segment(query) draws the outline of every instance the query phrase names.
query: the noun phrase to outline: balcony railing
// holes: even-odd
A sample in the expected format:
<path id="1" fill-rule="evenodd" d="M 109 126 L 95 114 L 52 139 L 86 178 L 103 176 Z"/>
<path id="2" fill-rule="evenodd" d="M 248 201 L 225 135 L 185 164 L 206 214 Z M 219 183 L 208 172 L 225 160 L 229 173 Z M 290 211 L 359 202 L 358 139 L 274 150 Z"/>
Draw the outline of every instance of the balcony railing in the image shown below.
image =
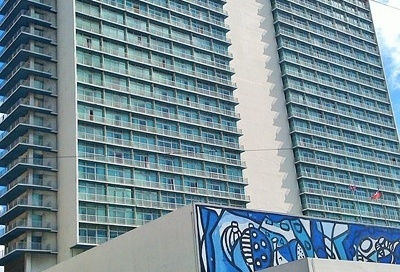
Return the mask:
<path id="1" fill-rule="evenodd" d="M 80 96 L 86 101 L 92 101 L 97 104 L 101 104 L 114 107 L 123 108 L 130 111 L 142 114 L 151 115 L 162 118 L 167 118 L 168 120 L 172 120 L 190 123 L 193 124 L 197 124 L 197 125 L 229 132 L 240 134 L 243 132 L 234 126 L 229 126 L 214 122 L 215 121 L 208 121 L 197 118 L 186 117 L 186 116 L 175 113 L 169 112 L 164 112 L 159 110 L 153 109 L 148 108 L 135 105 L 130 105 L 110 100 L 100 99 L 102 98 L 96 98 L 92 96 Z M 121 125 L 130 127 L 131 122 L 119 121 Z M 99 117 L 95 116 L 92 116 L 93 120 L 99 120 Z"/>
<path id="2" fill-rule="evenodd" d="M 120 165 L 124 165 L 132 167 L 143 168 L 147 168 L 155 170 L 164 171 L 170 173 L 179 173 L 187 175 L 191 175 L 206 178 L 216 179 L 221 180 L 233 182 L 237 182 L 242 184 L 245 182 L 243 178 L 244 177 L 228 175 L 223 173 L 212 172 L 201 170 L 182 167 L 178 166 L 161 164 L 158 163 L 141 161 L 131 159 L 112 156 L 99 155 L 85 152 L 81 152 L 78 157 L 82 159 L 94 161 L 99 161 L 107 163 L 112 163 Z"/>
<path id="3" fill-rule="evenodd" d="M 242 167 L 245 167 L 245 163 L 237 159 L 232 159 L 221 156 L 204 153 L 187 151 L 181 149 L 171 148 L 145 143 L 136 142 L 131 140 L 127 140 L 103 136 L 101 135 L 79 132 L 77 137 L 88 140 L 93 140 L 97 142 L 110 143 L 141 149 L 157 152 L 190 158 L 195 158 L 203 160 L 215 162 L 220 163 L 229 164 Z"/>
<path id="4" fill-rule="evenodd" d="M 18 243 L 10 244 L 8 245 L 5 250 L 0 251 L 0 258 L 2 258 L 16 250 L 31 251 L 43 251 L 51 253 L 56 253 L 57 251 L 56 246 L 57 245 L 32 242 L 16 242 Z"/>
<path id="5" fill-rule="evenodd" d="M 204 137 L 197 135 L 180 132 L 169 130 L 162 129 L 151 126 L 136 124 L 135 123 L 123 122 L 116 120 L 108 118 L 90 116 L 89 114 L 80 113 L 78 116 L 79 119 L 87 121 L 91 121 L 98 122 L 109 125 L 118 126 L 122 125 L 126 128 L 129 128 L 137 131 L 154 133 L 172 137 L 183 138 L 187 140 L 195 141 L 200 142 L 222 146 L 229 148 L 240 150 L 244 150 L 243 146 L 238 144 L 238 143 L 221 140 L 213 138 Z"/>

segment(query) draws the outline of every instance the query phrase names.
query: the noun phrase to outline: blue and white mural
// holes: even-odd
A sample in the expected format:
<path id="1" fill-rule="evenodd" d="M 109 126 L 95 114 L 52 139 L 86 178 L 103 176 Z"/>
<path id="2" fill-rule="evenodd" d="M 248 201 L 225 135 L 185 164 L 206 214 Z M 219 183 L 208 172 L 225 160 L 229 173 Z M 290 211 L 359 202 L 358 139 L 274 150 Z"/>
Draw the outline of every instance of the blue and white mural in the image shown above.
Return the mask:
<path id="1" fill-rule="evenodd" d="M 196 215 L 199 247 L 201 271 L 213 272 L 236 271 L 240 272 L 249 271 L 258 271 L 270 267 L 308 257 L 317 258 L 400 264 L 400 229 L 389 228 L 304 218 L 255 211 L 196 205 Z"/>

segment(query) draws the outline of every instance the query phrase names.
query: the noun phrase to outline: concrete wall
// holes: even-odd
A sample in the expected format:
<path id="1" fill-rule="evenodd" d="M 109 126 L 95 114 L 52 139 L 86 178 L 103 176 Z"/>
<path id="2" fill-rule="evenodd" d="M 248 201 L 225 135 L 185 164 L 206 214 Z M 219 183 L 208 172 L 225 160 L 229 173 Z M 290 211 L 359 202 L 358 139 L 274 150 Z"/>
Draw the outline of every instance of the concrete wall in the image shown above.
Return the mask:
<path id="1" fill-rule="evenodd" d="M 112 271 L 125 272 L 130 272 L 134 271 L 147 272 L 161 271 L 166 272 L 194 272 L 198 271 L 198 256 L 194 233 L 193 214 L 193 207 L 189 205 L 185 207 L 122 235 L 112 240 L 61 263 L 45 271 L 48 272 L 74 272 L 78 271 L 93 272 L 108 272 Z"/>
<path id="2" fill-rule="evenodd" d="M 58 85 L 58 129 L 58 211 L 57 219 L 58 221 L 58 262 L 73 257 L 70 248 L 76 244 L 78 235 L 77 230 L 77 216 L 78 212 L 77 203 L 77 194 L 78 190 L 77 179 L 77 129 L 76 114 L 77 112 L 76 79 L 75 39 L 74 0 L 57 1 L 57 8 L 59 11 L 57 15 L 58 27 Z"/>
<path id="3" fill-rule="evenodd" d="M 248 207 L 254 209 L 260 209 L 288 213 L 301 216 L 301 207 L 295 171 L 291 140 L 289 134 L 289 128 L 277 51 L 277 46 L 272 21 L 271 5 L 269 0 L 229 0 L 225 6 L 229 16 L 227 22 L 232 30 L 227 34 L 232 41 L 232 45 L 229 49 L 233 54 L 234 59 L 231 63 L 236 73 L 233 79 L 238 88 L 235 92 L 235 96 L 240 100 L 237 109 L 241 116 L 241 120 L 238 125 L 243 131 L 244 135 L 239 139 L 244 146 L 246 151 L 241 158 L 246 162 L 247 168 L 244 172 L 245 177 L 248 178 L 247 194 L 251 196 L 251 202 Z"/>

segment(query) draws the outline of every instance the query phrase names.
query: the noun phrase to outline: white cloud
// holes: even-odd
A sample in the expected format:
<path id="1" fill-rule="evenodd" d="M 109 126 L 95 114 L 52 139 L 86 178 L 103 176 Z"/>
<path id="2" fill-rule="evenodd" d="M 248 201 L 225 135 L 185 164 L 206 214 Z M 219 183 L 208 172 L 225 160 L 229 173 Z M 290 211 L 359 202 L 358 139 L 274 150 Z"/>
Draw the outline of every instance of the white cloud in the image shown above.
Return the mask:
<path id="1" fill-rule="evenodd" d="M 400 59 L 400 0 L 380 0 L 384 5 L 371 0 L 370 2 L 375 29 L 377 33 L 378 41 L 381 53 L 384 63 L 385 71 L 392 100 L 395 113 L 398 117 L 396 118 L 400 121 Z"/>

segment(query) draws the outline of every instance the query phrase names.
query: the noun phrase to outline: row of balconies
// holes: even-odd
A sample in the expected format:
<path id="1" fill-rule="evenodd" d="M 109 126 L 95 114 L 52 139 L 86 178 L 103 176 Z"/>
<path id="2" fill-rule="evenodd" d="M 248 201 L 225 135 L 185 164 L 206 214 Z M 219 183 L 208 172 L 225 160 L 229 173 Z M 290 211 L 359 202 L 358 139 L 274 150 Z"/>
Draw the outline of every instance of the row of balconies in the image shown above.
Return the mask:
<path id="1" fill-rule="evenodd" d="M 333 154 L 340 156 L 344 156 L 361 160 L 369 161 L 375 164 L 376 163 L 378 162 L 393 167 L 399 168 L 400 166 L 400 158 L 395 159 L 395 156 L 391 159 L 387 158 L 381 158 L 371 153 L 371 155 L 366 155 L 360 152 L 361 151 L 355 152 L 350 152 L 346 150 L 342 149 L 337 149 L 326 146 L 322 146 L 320 147 L 314 144 L 310 143 L 303 142 L 300 142 L 296 143 L 295 147 L 300 147 L 307 148 L 311 150 L 316 151 Z"/>
<path id="2" fill-rule="evenodd" d="M 291 127 L 292 133 L 303 133 L 308 134 L 312 136 L 319 136 L 323 138 L 336 140 L 341 142 L 350 143 L 361 147 L 365 145 L 372 149 L 389 152 L 393 153 L 397 155 L 399 151 L 398 147 L 394 147 L 387 145 L 383 144 L 381 145 L 375 144 L 369 137 L 369 141 L 364 142 L 360 142 L 360 140 L 356 138 L 352 138 L 322 131 L 308 128 L 300 126 L 293 126 Z"/>
<path id="3" fill-rule="evenodd" d="M 137 73 L 131 72 L 130 75 L 135 78 L 141 79 L 150 83 L 156 83 L 168 86 L 169 87 L 174 87 L 199 94 L 221 99 L 231 102 L 238 103 L 238 99 L 232 96 L 232 94 L 228 95 L 223 93 L 200 87 L 201 86 L 193 86 L 188 84 L 184 84 L 174 80 L 164 79 L 159 78 L 148 75 L 141 73 Z M 109 82 L 104 81 L 96 82 L 92 77 L 86 76 L 88 77 L 78 78 L 78 83 L 85 83 L 97 85 L 97 86 L 109 88 L 113 90 L 123 91 L 129 93 L 130 91 L 129 87 L 125 85 L 116 84 Z"/>
<path id="4" fill-rule="evenodd" d="M 236 128 L 235 126 L 229 126 L 225 125 L 212 121 L 200 120 L 202 119 L 188 117 L 175 113 L 166 112 L 158 110 L 130 104 L 118 102 L 108 99 L 104 99 L 92 96 L 78 95 L 78 99 L 79 99 L 85 102 L 91 102 L 97 105 L 112 107 L 119 109 L 123 109 L 132 112 L 141 114 L 145 114 L 148 116 L 153 116 L 162 118 L 166 118 L 170 121 L 177 121 L 186 122 L 197 125 L 201 126 L 205 126 L 208 128 L 212 128 L 233 133 L 242 134 L 241 130 Z"/>
<path id="5" fill-rule="evenodd" d="M 336 162 L 321 159 L 315 158 L 311 158 L 304 156 L 295 156 L 295 163 L 307 163 L 320 165 L 325 166 L 329 168 L 335 168 L 342 169 L 346 171 L 357 172 L 362 174 L 366 174 L 378 177 L 382 176 L 396 179 L 400 178 L 395 174 L 390 172 L 384 172 L 371 169 L 368 169 L 360 166 L 350 165 L 349 165 L 345 162 L 338 163 Z"/>
<path id="6" fill-rule="evenodd" d="M 167 3 L 159 2 L 161 1 L 156 2 L 152 1 L 151 4 L 167 8 L 168 9 L 182 14 L 183 15 L 187 16 L 216 25 L 227 30 L 230 28 L 222 21 L 215 20 L 211 17 L 206 17 L 193 13 L 174 5 L 170 5 Z M 133 6 L 124 5 L 123 3 L 119 3 L 115 1 L 111 0 L 95 0 L 98 2 L 118 7 L 120 9 L 132 11 L 136 13 L 139 12 L 139 9 Z M 207 2 L 191 0 L 185 0 L 186 2 L 190 2 L 199 5 L 203 8 L 206 7 L 215 12 L 219 13 L 224 14 L 224 18 L 227 14 L 227 12 L 217 6 L 213 5 L 209 5 Z M 227 1 L 223 0 L 221 1 Z"/>
<path id="7" fill-rule="evenodd" d="M 53 9 L 53 4 L 55 3 L 51 0 L 4 0 L 0 6 L 0 13 L 3 14 L 7 14 L 11 12 L 16 6 L 20 4 L 22 5 L 26 4 L 39 7 L 41 10 L 45 10 L 48 11 Z"/>
<path id="8" fill-rule="evenodd" d="M 14 218 L 28 210 L 32 210 L 32 209 L 48 211 L 53 212 L 57 211 L 57 205 L 56 207 L 55 199 L 47 198 L 47 200 L 36 200 L 26 195 L 17 198 L 8 203 L 6 207 L 3 207 L 0 211 L 0 223 L 4 224 L 11 221 Z"/>
<path id="9" fill-rule="evenodd" d="M 0 110 L 4 110 L 4 115 L 0 119 L 0 129 L 5 130 L 15 120 L 22 115 L 26 114 L 26 111 L 33 110 L 37 113 L 48 114 L 55 114 L 56 108 L 56 100 L 53 98 L 46 97 L 42 99 L 40 98 L 31 96 L 31 97 L 20 98 L 20 99 L 16 101 L 13 105 L 8 105 L 7 109 L 0 104 Z"/>
<path id="10" fill-rule="evenodd" d="M 346 73 L 346 69 L 342 69 L 342 71 L 338 72 L 333 69 L 325 67 L 321 67 L 308 61 L 300 60 L 298 58 L 290 57 L 285 55 L 281 58 L 281 62 L 290 62 L 296 64 L 295 71 L 298 72 L 298 71 L 315 74 L 314 70 L 318 72 L 316 73 L 322 72 L 327 75 L 332 76 L 338 78 L 343 82 L 347 80 L 361 84 L 368 85 L 372 85 L 376 88 L 384 89 L 385 85 L 384 77 L 377 79 L 373 80 L 370 74 L 364 74 L 356 73 L 357 77 L 351 73 L 351 75 Z M 335 60 L 332 60 L 334 64 L 339 63 Z M 372 80 L 366 80 L 361 77 L 368 78 Z M 328 63 L 327 66 L 332 67 Z M 287 67 L 283 65 L 284 69 Z M 292 70 L 288 70 L 289 73 Z M 284 73 L 287 71 L 283 71 Z"/>
<path id="11" fill-rule="evenodd" d="M 356 195 L 349 189 L 348 188 L 348 193 L 339 192 L 313 188 L 311 187 L 304 186 L 300 186 L 300 194 L 312 194 L 324 197 L 332 197 L 336 199 L 344 199 L 348 201 L 349 200 L 353 202 L 360 202 L 373 204 L 378 205 L 385 205 L 392 206 L 397 208 L 400 203 L 400 199 L 399 197 L 397 201 L 388 200 L 384 199 L 384 197 L 378 200 L 379 201 L 373 200 L 372 201 L 371 196 L 377 191 L 371 191 L 371 195 L 367 196 L 362 196 Z"/>
<path id="12" fill-rule="evenodd" d="M 9 183 L 10 179 L 14 179 L 21 175 L 25 170 L 29 168 L 33 169 L 49 171 L 54 171 L 57 167 L 57 160 L 52 153 L 46 153 L 46 158 L 24 157 L 22 156 L 7 163 L 7 168 L 0 170 L 0 184 L 5 187 Z"/>
<path id="13" fill-rule="evenodd" d="M 345 214 L 357 217 L 368 217 L 374 219 L 382 219 L 386 220 L 397 221 L 397 223 L 400 219 L 400 216 L 398 215 L 391 214 L 387 213 L 373 212 L 363 210 L 355 209 L 344 208 L 336 206 L 331 206 L 327 205 L 317 204 L 305 202 L 304 204 L 303 202 L 303 212 L 309 210 L 316 210 L 322 212 L 329 212 L 341 214 Z"/>
<path id="14" fill-rule="evenodd" d="M 296 0 L 290 0 L 293 1 L 293 2 L 311 9 L 314 10 L 319 13 L 325 14 L 329 16 L 334 17 L 334 13 L 329 9 L 329 12 L 328 10 L 319 8 L 314 1 L 312 2 Z M 363 16 L 363 13 L 357 13 L 355 10 L 353 11 L 347 9 L 345 10 L 355 16 L 362 16 L 362 18 L 366 19 L 370 21 L 372 19 L 367 16 Z M 332 4 L 330 1 L 326 0 L 317 0 L 329 6 L 333 5 Z M 358 7 L 361 7 L 357 5 L 355 5 Z M 345 1 L 349 2 L 348 0 Z M 366 8 L 364 7 L 363 7 L 364 9 Z"/>
<path id="15" fill-rule="evenodd" d="M 170 121 L 183 122 L 188 124 L 201 126 L 210 129 L 214 129 L 219 131 L 232 133 L 240 135 L 242 134 L 242 131 L 235 126 L 230 126 L 219 123 L 212 121 L 203 120 L 173 113 L 168 113 L 152 109 L 150 109 L 133 105 L 129 105 L 130 111 L 135 113 L 144 114 L 148 116 L 152 116 L 160 118 L 167 119 Z M 85 119 L 89 119 L 91 121 L 99 122 L 108 123 L 112 122 L 112 124 L 118 126 L 122 126 L 126 128 L 133 128 L 134 124 L 130 122 L 119 120 L 111 119 L 111 118 L 82 113 L 79 113 L 79 118 Z"/>
<path id="16" fill-rule="evenodd" d="M 172 20 L 167 17 L 160 16 L 156 14 L 137 8 L 129 9 L 126 10 L 132 11 L 136 14 L 140 14 L 140 15 L 156 21 L 165 23 L 182 29 L 189 30 L 197 34 L 203 35 L 215 39 L 225 42 L 230 43 L 231 41 L 224 35 L 219 34 L 211 31 L 209 29 L 199 28 L 194 27 L 189 24 L 183 24 L 177 21 Z M 111 22 L 120 25 L 125 23 L 118 21 L 113 18 L 108 18 L 104 16 L 100 15 L 98 18 L 111 21 Z M 187 16 L 191 14 L 187 10 L 183 15 Z M 106 0 L 97 0 L 100 2 L 109 2 Z M 86 14 L 85 10 L 77 10 L 85 14 Z M 157 2 L 160 3 L 162 2 Z M 174 9 L 169 9 L 172 10 Z"/>
<path id="17" fill-rule="evenodd" d="M 146 26 L 136 24 L 131 26 L 133 28 L 137 31 L 140 31 L 150 36 L 151 35 L 161 37 L 169 40 L 172 42 L 179 42 L 189 46 L 194 47 L 224 56 L 224 57 L 231 58 L 233 57 L 231 53 L 229 53 L 227 49 L 225 50 L 220 49 L 220 48 L 209 45 L 202 44 L 195 42 L 188 38 L 179 37 L 170 33 L 165 33 L 161 31 L 158 31 L 154 29 L 151 29 Z M 84 30 L 82 31 L 87 31 L 93 34 L 106 36 L 111 39 L 119 40 L 119 41 L 123 40 L 130 43 L 124 32 L 124 35 L 116 36 L 112 33 L 107 33 L 100 30 L 100 24 L 98 27 L 94 27 L 91 25 L 86 26 L 82 25 L 77 25 L 77 29 Z M 136 44 L 138 41 L 130 41 Z"/>
<path id="18" fill-rule="evenodd" d="M 0 52 L 0 60 L 4 62 L 6 66 L 2 66 L 4 67 L 3 69 L 11 64 L 13 60 L 18 59 L 16 58 L 19 54 L 21 55 L 25 54 L 25 57 L 32 56 L 36 57 L 40 59 L 51 60 L 55 60 L 56 58 L 56 51 L 54 47 L 43 46 L 36 46 L 35 43 L 31 43 L 27 44 L 25 43 L 21 43 L 17 48 L 12 50 L 7 50 L 10 48 L 4 48 Z"/>
<path id="19" fill-rule="evenodd" d="M 33 9 L 25 10 L 27 9 L 21 9 L 18 14 L 13 14 L 12 10 L 4 16 L 0 22 L 2 28 L 7 30 L 0 36 L 0 40 L 7 35 L 12 32 L 16 30 L 18 26 L 24 26 L 28 24 L 33 22 L 37 25 L 46 27 L 50 27 L 54 24 L 55 16 L 49 16 L 42 13 L 38 13 Z"/>
<path id="20" fill-rule="evenodd" d="M 378 67 L 376 68 L 381 68 L 381 63 L 376 55 L 369 55 L 369 51 L 361 49 L 353 48 L 354 51 L 348 52 L 338 47 L 335 48 L 327 43 L 320 44 L 322 43 L 316 41 L 315 37 L 305 37 L 297 33 L 292 32 L 282 28 L 277 31 L 277 35 L 283 35 L 285 39 L 291 40 L 294 39 L 308 44 L 308 50 L 304 49 L 299 46 L 288 43 L 284 43 L 285 48 L 289 48 L 305 54 L 311 56 L 318 58 L 325 61 L 339 61 L 341 60 L 334 59 L 328 54 L 319 54 L 312 49 L 312 47 L 316 47 L 324 51 L 328 50 L 341 55 L 345 57 L 353 59 L 353 61 L 359 61 L 363 62 L 368 65 L 374 65 Z M 339 40 L 344 46 L 348 46 L 350 43 L 343 41 Z M 282 47 L 283 45 L 281 40 L 279 40 L 279 46 L 277 47 Z M 336 38 L 332 40 L 336 42 Z"/>
<path id="21" fill-rule="evenodd" d="M 139 63 L 156 67 L 161 68 L 168 71 L 168 73 L 175 72 L 182 74 L 191 76 L 195 78 L 198 78 L 229 86 L 230 87 L 237 87 L 231 80 L 216 76 L 202 73 L 197 71 L 186 69 L 181 68 L 175 65 L 169 64 L 164 61 L 155 60 L 148 57 L 139 56 L 135 55 L 130 58 L 136 63 Z M 120 74 L 125 76 L 127 75 L 131 75 L 135 73 L 135 66 L 130 64 L 129 68 L 123 68 L 116 66 L 109 66 L 101 64 L 93 67 L 100 69 L 111 72 Z M 83 60 L 80 64 L 92 66 L 92 60 L 86 60 L 88 61 Z M 129 55 L 125 58 L 130 59 Z"/>
<path id="22" fill-rule="evenodd" d="M 55 254 L 57 253 L 57 249 L 55 244 L 49 244 L 30 242 L 18 242 L 7 246 L 5 250 L 0 251 L 0 265 L 4 265 L 5 260 L 4 259 L 9 256 L 8 255 L 12 254 L 17 251 L 43 253 L 50 253 Z"/>
<path id="23" fill-rule="evenodd" d="M 355 112 L 351 110 L 350 106 L 348 107 L 346 111 L 341 108 L 337 107 L 334 108 L 324 107 L 323 103 L 316 103 L 306 99 L 300 99 L 297 97 L 288 95 L 286 99 L 286 103 L 295 103 L 304 106 L 312 107 L 313 108 L 321 111 L 322 113 L 322 110 L 328 112 L 332 113 L 336 115 L 342 115 L 349 118 L 352 118 L 360 120 L 364 122 L 368 122 L 377 124 L 379 125 L 388 127 L 394 130 L 395 130 L 394 124 L 392 123 L 388 123 L 385 121 L 378 118 L 372 118 L 368 116 L 363 112 L 363 115 L 356 114 Z"/>
<path id="24" fill-rule="evenodd" d="M 120 145 L 120 146 L 138 149 L 165 154 L 173 154 L 171 155 L 187 158 L 195 158 L 201 160 L 213 162 L 226 164 L 241 167 L 246 167 L 245 163 L 238 159 L 233 159 L 222 156 L 210 154 L 199 152 L 189 151 L 176 148 L 160 146 L 153 144 L 137 142 L 131 140 L 127 140 L 109 137 L 103 135 L 87 133 L 82 132 L 78 132 L 78 139 L 91 140 L 97 143 L 109 144 Z M 1 158 L 1 152 L 0 154 L 0 160 Z"/>
<path id="25" fill-rule="evenodd" d="M 151 50 L 152 50 L 166 54 L 172 57 L 180 57 L 186 60 L 190 60 L 198 63 L 212 66 L 219 69 L 233 73 L 234 71 L 232 67 L 228 64 L 223 64 L 219 63 L 214 60 L 202 58 L 198 56 L 184 52 L 172 49 L 168 47 L 165 47 L 145 41 L 138 41 L 128 36 L 127 41 L 133 43 L 137 46 Z M 133 50 L 129 50 L 126 52 L 122 52 L 111 47 L 94 46 L 89 42 L 78 42 L 79 45 L 88 48 L 98 50 L 102 52 L 111 54 L 115 56 L 118 56 L 129 59 L 134 59 L 134 54 L 129 52 Z M 133 49 L 130 46 L 129 49 Z"/>
<path id="26" fill-rule="evenodd" d="M 232 110 L 225 109 L 221 107 L 214 106 L 203 104 L 198 102 L 180 98 L 169 96 L 163 95 L 158 93 L 146 91 L 147 90 L 136 88 L 138 89 L 131 90 L 131 94 L 142 97 L 148 99 L 150 98 L 162 102 L 167 102 L 175 105 L 197 109 L 227 116 L 236 119 L 240 120 L 240 114 Z M 79 94 L 80 98 L 83 96 Z M 0 102 L 1 104 L 1 99 Z"/>
<path id="27" fill-rule="evenodd" d="M 373 54 L 378 55 L 377 45 L 375 40 L 371 39 L 367 39 L 366 37 L 358 37 L 356 38 L 364 41 L 356 42 L 355 43 L 354 39 L 350 38 L 349 34 L 340 33 L 341 29 L 337 28 L 334 30 L 321 29 L 317 29 L 313 28 L 308 25 L 302 24 L 290 19 L 281 16 L 273 23 L 285 23 L 291 26 L 291 27 L 295 27 L 309 32 L 317 35 L 329 38 L 329 39 L 353 46 L 353 47 L 364 51 Z M 343 36 L 348 36 L 348 39 L 343 38 Z"/>
<path id="28" fill-rule="evenodd" d="M 315 89 L 293 83 L 293 82 L 289 80 L 284 84 L 286 84 L 286 88 L 290 88 L 296 90 L 306 93 L 312 94 L 317 96 L 331 100 L 336 101 L 347 104 L 350 108 L 356 106 L 363 109 L 369 110 L 383 114 L 389 115 L 391 119 L 393 116 L 389 106 L 384 108 L 377 106 L 373 106 L 366 103 L 360 102 L 347 97 L 343 97 L 319 91 L 316 85 L 316 89 Z M 366 95 L 363 93 L 354 91 L 349 89 L 348 92 L 357 94 L 364 97 Z"/>
<path id="29" fill-rule="evenodd" d="M 326 124 L 326 125 L 335 127 L 336 128 L 341 129 L 345 129 L 349 131 L 356 132 L 360 132 L 361 134 L 365 134 L 393 141 L 397 141 L 397 136 L 394 132 L 392 135 L 378 131 L 365 128 L 360 129 L 356 126 L 333 120 L 330 120 L 326 118 L 314 116 L 307 113 L 301 112 L 296 110 L 292 110 L 288 112 L 288 117 L 291 118 L 300 118 L 306 120 L 307 120 L 318 123 L 322 125 Z"/>
<path id="30" fill-rule="evenodd" d="M 7 72 L 4 76 L 4 81 L 0 85 L 0 93 L 9 92 L 11 88 L 13 88 L 23 80 L 30 76 L 35 76 L 43 78 L 55 78 L 55 66 L 49 66 L 48 63 L 44 64 L 35 63 L 31 62 L 22 62 L 14 67 L 11 71 L 7 71 Z"/>
<path id="31" fill-rule="evenodd" d="M 19 118 L 15 121 L 7 126 L 7 127 L 0 135 L 0 142 L 3 140 L 9 144 L 13 142 L 15 138 L 23 134 L 24 132 L 30 128 L 37 129 L 41 131 L 54 132 L 56 131 L 57 127 L 55 122 L 55 118 L 46 118 L 46 119 L 41 116 L 36 115 L 31 113 L 27 115 Z M 9 135 L 15 137 L 13 138 L 5 139 Z"/>
<path id="32" fill-rule="evenodd" d="M 106 216 L 98 215 L 94 215 L 80 214 L 78 219 L 82 222 L 101 224 L 111 224 L 128 226 L 132 227 L 133 226 L 140 226 L 148 222 L 147 220 L 140 219 L 126 218 Z M 174 210 L 181 206 L 183 205 L 179 206 L 175 204 L 167 204 L 163 205 L 160 203 L 151 203 L 151 201 L 147 201 L 143 204 L 139 204 L 138 206 L 145 207 L 160 208 L 168 210 Z"/>
<path id="33" fill-rule="evenodd" d="M 400 193 L 400 187 L 396 184 L 399 183 L 400 185 L 400 181 L 391 180 L 394 182 L 393 186 L 383 184 L 383 182 L 379 181 L 376 183 L 372 183 L 367 181 L 361 180 L 363 181 L 354 180 L 350 174 L 348 178 L 344 178 L 333 175 L 334 176 L 320 174 L 316 172 L 311 172 L 305 171 L 301 169 L 299 173 L 298 171 L 299 178 L 315 179 L 319 181 L 326 181 L 331 182 L 342 185 L 347 187 L 350 184 L 360 188 L 365 188 L 371 190 L 376 190 L 378 186 L 380 190 L 384 192 L 387 191 L 393 193 Z"/>
<path id="34" fill-rule="evenodd" d="M 154 170 L 159 171 L 170 173 L 187 175 L 199 177 L 204 178 L 215 179 L 230 182 L 245 184 L 245 180 L 243 177 L 230 175 L 224 173 L 212 172 L 202 170 L 198 169 L 194 169 L 178 166 L 163 164 L 152 162 L 140 161 L 132 159 L 124 158 L 113 156 L 99 155 L 85 152 L 81 152 L 79 156 L 80 159 L 102 162 L 103 163 L 110 163 L 130 167 L 134 167 L 138 168 Z"/>
<path id="35" fill-rule="evenodd" d="M 168 190 L 175 191 L 175 190 L 187 193 L 197 193 L 206 195 L 210 196 L 214 196 L 213 193 L 214 190 L 202 188 L 181 185 L 169 184 L 164 184 L 155 181 L 143 180 L 139 177 L 135 176 L 134 178 L 130 177 L 114 176 L 107 175 L 107 176 L 95 173 L 79 172 L 79 179 L 85 179 L 98 182 L 107 183 L 113 183 L 121 185 L 126 185 L 138 187 L 142 188 L 162 190 Z M 234 198 L 237 196 L 243 200 L 247 200 L 249 198 L 243 194 L 229 193 L 226 196 L 230 195 L 230 197 Z M 248 183 L 247 179 L 244 179 L 242 185 L 247 185 Z M 221 192 L 219 191 L 215 194 L 221 197 Z M 207 192 L 210 191 L 210 193 Z"/>
<path id="36" fill-rule="evenodd" d="M 0 243 L 5 244 L 16 238 L 24 232 L 30 230 L 35 231 L 39 231 L 56 232 L 57 228 L 56 224 L 54 223 L 35 220 L 30 220 L 26 219 L 20 219 L 9 224 L 0 230 Z"/>
<path id="37" fill-rule="evenodd" d="M 43 86 L 38 86 L 40 85 L 35 84 L 34 80 L 28 79 L 18 81 L 13 87 L 9 88 L 0 88 L 0 95 L 7 91 L 1 99 L 0 97 L 0 108 L 6 108 L 10 105 L 16 100 L 25 97 L 28 92 L 38 94 L 44 95 L 55 96 L 56 90 L 55 84 L 45 83 L 43 81 Z"/>
<path id="38" fill-rule="evenodd" d="M 206 188 L 194 187 L 182 185 L 174 184 L 169 184 L 151 181 L 123 178 L 116 178 L 118 183 L 126 185 L 130 185 L 136 188 L 136 187 L 148 189 L 152 189 L 169 191 L 188 194 L 202 195 L 206 197 L 211 197 L 224 198 L 233 200 L 238 201 L 243 201 L 250 202 L 250 197 L 242 193 L 237 193 L 225 191 L 214 190 Z M 135 205 L 135 200 L 138 198 L 122 197 L 102 195 L 95 195 L 84 193 L 80 193 L 80 199 L 85 200 L 89 200 L 94 201 L 115 203 L 119 204 L 128 205 Z M 80 178 L 84 178 L 99 181 L 99 180 L 90 174 L 81 173 Z M 97 177 L 103 179 L 102 182 L 110 183 L 108 179 L 104 182 L 104 176 L 102 177 Z M 116 182 L 111 181 L 112 184 Z"/>
<path id="39" fill-rule="evenodd" d="M 122 126 L 126 129 L 130 129 L 141 132 L 154 133 L 152 134 L 160 135 L 193 141 L 201 143 L 205 143 L 213 145 L 218 145 L 222 147 L 243 151 L 244 147 L 238 143 L 212 138 L 210 138 L 198 135 L 190 134 L 185 133 L 176 131 L 163 129 L 152 126 L 144 125 L 112 119 L 113 118 L 108 118 L 92 116 L 89 114 L 80 113 L 77 117 L 81 120 L 95 122 L 100 123 L 103 125 L 108 125 L 120 127 Z M 0 144 L 1 142 L 1 136 L 0 134 Z"/>
<path id="40" fill-rule="evenodd" d="M 324 20 L 319 17 L 310 15 L 305 12 L 300 11 L 291 7 L 287 5 L 284 5 L 278 2 L 277 1 L 275 5 L 279 10 L 283 10 L 290 13 L 295 15 L 306 19 L 312 22 L 315 22 L 319 24 L 335 30 L 339 30 L 347 35 L 348 31 L 353 35 L 362 39 L 367 39 L 361 34 L 363 33 L 356 32 L 352 29 L 356 28 L 367 32 L 371 35 L 373 35 L 373 31 L 372 28 L 367 28 L 363 26 L 363 25 L 359 23 L 355 24 L 352 20 L 348 20 L 346 16 L 341 17 L 343 18 L 337 17 L 333 13 L 330 20 Z M 342 26 L 346 24 L 346 30 L 345 31 L 337 26 Z M 338 24 L 335 23 L 337 20 Z"/>
<path id="41" fill-rule="evenodd" d="M 373 76 L 378 78 L 374 79 L 381 82 L 380 86 L 385 86 L 383 75 L 382 73 L 380 76 L 371 75 L 372 71 L 365 70 L 362 72 L 360 72 L 361 67 L 358 67 L 358 69 L 350 69 L 342 67 L 338 68 L 337 64 L 338 65 L 342 65 L 342 61 L 330 57 L 326 57 L 332 62 L 330 63 L 326 63 L 326 67 L 318 66 L 318 62 L 314 63 L 309 61 L 308 58 L 298 57 L 291 55 L 286 54 L 282 53 L 280 61 L 283 62 L 288 62 L 295 65 L 297 70 L 314 71 L 323 72 L 330 75 L 334 76 L 343 80 L 350 80 L 354 82 L 359 82 L 365 85 L 371 84 L 371 82 L 363 79 L 362 77 L 372 78 Z M 340 71 L 335 70 L 331 67 L 340 69 Z M 347 72 L 351 70 L 350 74 Z M 376 87 L 380 85 L 376 85 Z"/>
<path id="42" fill-rule="evenodd" d="M 324 85 L 347 92 L 346 86 L 346 82 L 345 80 L 341 80 L 342 84 L 338 84 L 332 80 L 330 74 L 329 77 L 330 81 L 325 78 L 323 78 L 317 73 L 312 73 L 312 74 L 305 72 L 307 71 L 300 72 L 293 70 L 289 70 L 287 71 L 281 71 L 283 72 L 283 76 L 291 76 L 310 81 L 319 84 Z M 381 90 L 386 91 L 384 84 L 379 86 L 372 86 L 372 89 L 373 88 L 377 88 Z M 386 99 L 380 98 L 377 99 L 379 100 L 387 103 L 388 101 L 386 97 Z M 352 83 L 359 84 L 363 84 L 359 81 L 355 81 Z M 368 84 L 371 85 L 373 84 Z"/>

